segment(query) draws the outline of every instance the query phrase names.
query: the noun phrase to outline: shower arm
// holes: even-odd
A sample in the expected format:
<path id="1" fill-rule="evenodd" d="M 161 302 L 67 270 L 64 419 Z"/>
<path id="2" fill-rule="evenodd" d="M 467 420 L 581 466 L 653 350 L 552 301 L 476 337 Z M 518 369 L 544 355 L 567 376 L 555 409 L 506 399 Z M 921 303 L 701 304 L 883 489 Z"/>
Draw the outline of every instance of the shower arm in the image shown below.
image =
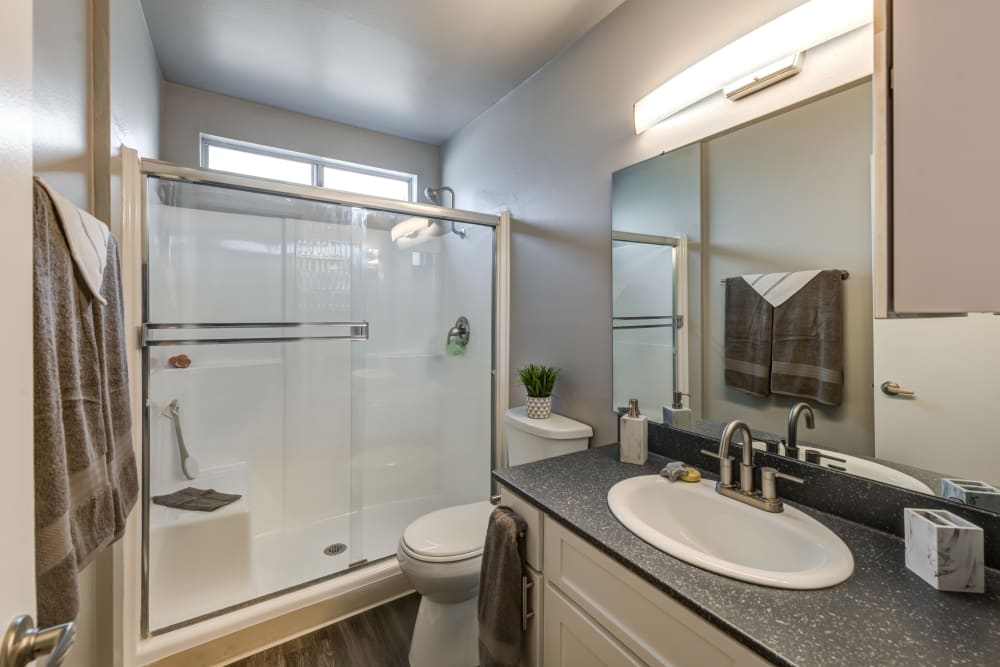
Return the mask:
<path id="1" fill-rule="evenodd" d="M 447 191 L 451 196 L 451 204 L 450 208 L 456 208 L 456 200 L 454 190 L 448 186 L 442 186 L 435 189 L 429 186 L 424 189 L 424 195 L 431 201 L 440 206 L 444 206 L 441 202 L 441 194 Z M 451 231 L 462 239 L 466 239 L 466 230 L 457 230 L 455 221 L 451 221 Z"/>

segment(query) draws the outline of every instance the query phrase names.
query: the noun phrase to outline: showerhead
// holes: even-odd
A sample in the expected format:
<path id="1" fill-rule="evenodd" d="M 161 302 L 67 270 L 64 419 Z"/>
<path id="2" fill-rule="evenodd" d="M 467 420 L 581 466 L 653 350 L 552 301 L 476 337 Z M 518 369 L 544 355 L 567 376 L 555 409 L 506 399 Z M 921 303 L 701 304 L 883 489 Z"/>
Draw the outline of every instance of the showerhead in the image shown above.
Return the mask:
<path id="1" fill-rule="evenodd" d="M 443 192 L 447 192 L 451 194 L 451 204 L 450 208 L 455 208 L 455 194 L 453 189 L 447 186 L 441 186 L 435 189 L 429 186 L 425 188 L 424 193 L 425 197 L 432 202 L 438 205 L 443 205 L 441 201 L 441 195 Z"/>

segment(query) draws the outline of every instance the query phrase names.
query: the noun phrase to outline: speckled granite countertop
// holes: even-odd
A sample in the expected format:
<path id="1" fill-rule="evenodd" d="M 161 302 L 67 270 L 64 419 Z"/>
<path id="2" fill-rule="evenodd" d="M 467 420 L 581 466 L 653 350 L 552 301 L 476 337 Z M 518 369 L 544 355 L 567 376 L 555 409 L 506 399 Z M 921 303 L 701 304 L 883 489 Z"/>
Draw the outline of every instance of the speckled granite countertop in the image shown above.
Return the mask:
<path id="1" fill-rule="evenodd" d="M 987 569 L 986 594 L 938 593 L 905 567 L 903 543 L 899 538 L 805 507 L 798 506 L 837 533 L 854 553 L 855 572 L 847 582 L 832 588 L 812 591 L 790 591 L 757 586 L 710 573 L 669 556 L 637 538 L 614 518 L 606 503 L 606 492 L 617 482 L 636 475 L 656 474 L 669 459 L 653 454 L 645 467 L 619 463 L 615 444 L 493 472 L 496 479 L 517 492 L 602 551 L 772 662 L 797 667 L 838 665 L 865 666 L 1000 665 L 1000 572 Z"/>

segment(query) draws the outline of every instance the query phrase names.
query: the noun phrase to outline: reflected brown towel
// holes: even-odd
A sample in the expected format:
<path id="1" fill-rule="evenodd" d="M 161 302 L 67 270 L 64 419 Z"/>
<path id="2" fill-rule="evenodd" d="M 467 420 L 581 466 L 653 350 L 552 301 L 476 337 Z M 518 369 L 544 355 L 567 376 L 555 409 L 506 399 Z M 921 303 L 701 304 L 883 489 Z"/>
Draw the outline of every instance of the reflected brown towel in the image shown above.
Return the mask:
<path id="1" fill-rule="evenodd" d="M 774 308 L 772 364 L 770 386 L 773 393 L 813 399 L 828 405 L 838 405 L 842 402 L 843 382 L 843 282 L 840 270 L 826 270 L 821 272 L 785 302 Z"/>
<path id="2" fill-rule="evenodd" d="M 227 494 L 218 492 L 213 489 L 199 489 L 192 487 L 187 487 L 173 493 L 159 496 L 153 496 L 151 500 L 155 503 L 163 506 L 180 509 L 207 512 L 212 512 L 239 500 L 242 496 L 238 494 Z"/>
<path id="3" fill-rule="evenodd" d="M 509 507 L 497 506 L 490 515 L 481 568 L 478 605 L 480 667 L 516 667 L 520 660 L 522 636 L 521 621 L 521 597 L 524 556 L 524 540 L 518 537 L 526 530 L 526 522 Z"/>
<path id="4" fill-rule="evenodd" d="M 768 396 L 771 387 L 772 327 L 773 308 L 743 277 L 725 279 L 724 379 L 727 386 L 758 396 Z"/>
<path id="5" fill-rule="evenodd" d="M 123 534 L 127 515 L 137 499 L 138 477 L 132 447 L 130 409 L 117 241 L 108 233 L 107 259 L 101 291 L 107 305 L 101 305 L 82 281 L 70 253 L 60 222 L 47 191 L 36 182 L 34 188 L 34 443 L 36 563 L 38 621 L 41 628 L 74 619 L 79 608 L 76 574 L 101 550 Z"/>

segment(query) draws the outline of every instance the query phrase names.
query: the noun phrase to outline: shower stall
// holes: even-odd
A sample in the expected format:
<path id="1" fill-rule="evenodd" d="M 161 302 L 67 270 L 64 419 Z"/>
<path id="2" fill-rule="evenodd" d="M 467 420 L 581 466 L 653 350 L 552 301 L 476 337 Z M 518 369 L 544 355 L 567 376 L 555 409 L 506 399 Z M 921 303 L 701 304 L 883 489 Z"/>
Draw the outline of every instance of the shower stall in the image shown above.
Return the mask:
<path id="1" fill-rule="evenodd" d="M 393 559 L 401 532 L 416 517 L 439 508 L 488 498 L 499 439 L 498 411 L 506 405 L 506 375 L 495 372 L 503 352 L 504 236 L 507 218 L 358 195 L 143 160 L 136 185 L 142 203 L 132 216 L 140 229 L 125 230 L 124 254 L 141 254 L 141 320 L 136 327 L 136 355 L 141 355 L 143 496 L 141 534 L 140 638 L 158 637 L 239 610 Z"/>

